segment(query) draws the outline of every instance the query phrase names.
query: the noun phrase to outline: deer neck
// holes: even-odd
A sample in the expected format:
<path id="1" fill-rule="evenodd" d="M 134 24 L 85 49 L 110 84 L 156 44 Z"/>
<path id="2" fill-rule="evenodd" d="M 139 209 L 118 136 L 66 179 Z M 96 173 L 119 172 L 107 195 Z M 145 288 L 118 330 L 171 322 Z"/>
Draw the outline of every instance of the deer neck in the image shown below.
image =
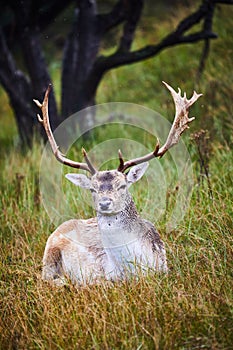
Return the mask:
<path id="1" fill-rule="evenodd" d="M 98 224 L 99 229 L 101 236 L 103 244 L 106 248 L 110 247 L 119 247 L 123 245 L 127 245 L 131 242 L 138 238 L 139 231 L 139 223 L 140 219 L 135 205 L 132 198 L 129 194 L 125 203 L 124 209 L 117 214 L 109 215 L 97 214 Z"/>

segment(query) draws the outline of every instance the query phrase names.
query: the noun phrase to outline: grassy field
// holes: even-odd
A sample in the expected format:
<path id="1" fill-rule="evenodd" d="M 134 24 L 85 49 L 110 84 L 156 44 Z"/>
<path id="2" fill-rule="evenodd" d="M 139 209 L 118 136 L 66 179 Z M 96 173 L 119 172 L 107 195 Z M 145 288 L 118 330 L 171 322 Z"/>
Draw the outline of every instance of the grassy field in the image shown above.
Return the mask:
<path id="1" fill-rule="evenodd" d="M 232 64 L 233 40 L 231 35 L 233 24 L 233 8 L 223 7 L 216 12 L 215 26 L 220 38 L 211 44 L 211 54 L 201 80 L 197 81 L 196 74 L 202 45 L 188 45 L 167 50 L 157 57 L 143 63 L 121 68 L 108 73 L 101 84 L 97 98 L 98 102 L 124 101 L 137 103 L 156 110 L 171 119 L 173 112 L 172 101 L 160 81 L 165 80 L 173 86 L 179 86 L 191 94 L 193 88 L 205 95 L 192 110 L 197 119 L 185 139 L 193 162 L 194 184 L 192 199 L 183 221 L 168 234 L 166 230 L 166 214 L 156 224 L 166 245 L 169 269 L 169 275 L 150 275 L 118 284 L 108 284 L 79 288 L 69 285 L 63 288 L 54 288 L 41 281 L 41 262 L 46 241 L 54 227 L 42 205 L 38 178 L 42 146 L 35 143 L 34 148 L 23 155 L 17 150 L 17 131 L 5 94 L 1 91 L 0 120 L 1 170 L 0 177 L 1 205 L 0 288 L 0 349 L 177 349 L 190 350 L 197 349 L 230 350 L 233 346 L 233 222 L 233 204 L 232 100 L 233 92 L 232 87 L 233 75 Z M 142 45 L 145 40 L 154 40 L 153 32 L 162 36 L 189 10 L 180 8 L 172 21 L 166 16 L 163 22 L 153 23 L 153 18 L 148 18 L 138 33 L 136 45 Z M 77 217 L 87 217 L 93 214 L 89 207 L 82 204 L 81 198 L 70 204 L 76 209 Z M 210 139 L 192 141 L 189 134 L 208 128 Z M 139 183 L 136 191 L 138 208 L 144 206 L 143 185 Z M 208 178 L 200 171 L 200 157 L 197 146 L 201 146 Z M 154 203 L 146 215 L 154 222 Z M 57 78 L 57 65 L 52 65 L 51 73 Z M 72 187 L 68 187 L 67 197 L 72 197 Z M 171 188 L 170 198 L 175 195 Z"/>

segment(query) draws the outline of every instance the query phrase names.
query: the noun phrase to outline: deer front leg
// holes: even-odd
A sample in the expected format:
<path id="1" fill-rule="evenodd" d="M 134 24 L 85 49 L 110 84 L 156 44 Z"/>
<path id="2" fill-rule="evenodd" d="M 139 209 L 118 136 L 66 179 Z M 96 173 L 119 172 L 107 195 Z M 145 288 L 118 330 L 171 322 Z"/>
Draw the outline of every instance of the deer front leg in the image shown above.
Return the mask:
<path id="1" fill-rule="evenodd" d="M 43 258 L 42 279 L 49 282 L 50 283 L 57 286 L 62 286 L 66 284 L 66 279 L 62 270 L 62 266 L 61 253 L 60 249 L 56 247 L 52 247 L 45 249 L 44 257 Z"/>

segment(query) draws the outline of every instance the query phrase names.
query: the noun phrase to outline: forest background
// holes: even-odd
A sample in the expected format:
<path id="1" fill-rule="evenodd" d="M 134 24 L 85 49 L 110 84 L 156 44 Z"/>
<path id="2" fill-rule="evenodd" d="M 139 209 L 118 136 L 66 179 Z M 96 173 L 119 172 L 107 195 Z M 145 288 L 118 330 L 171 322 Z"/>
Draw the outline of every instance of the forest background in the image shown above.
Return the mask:
<path id="1" fill-rule="evenodd" d="M 147 214 L 151 221 L 155 223 L 166 245 L 170 272 L 167 276 L 153 275 L 112 285 L 102 285 L 77 288 L 71 285 L 64 288 L 53 288 L 41 281 L 41 262 L 46 241 L 50 233 L 55 228 L 42 205 L 39 180 L 40 160 L 44 145 L 40 140 L 34 139 L 31 149 L 21 151 L 16 122 L 6 94 L 2 88 L 0 94 L 0 132 L 1 162 L 0 187 L 1 191 L 0 304 L 0 348 L 5 349 L 207 349 L 231 349 L 233 341 L 233 292 L 232 273 L 233 241 L 232 237 L 233 159 L 232 145 L 233 137 L 232 83 L 233 79 L 232 59 L 233 49 L 232 29 L 233 25 L 233 6 L 219 5 L 216 10 L 213 26 L 219 37 L 211 42 L 203 73 L 199 75 L 200 61 L 203 50 L 203 43 L 190 44 L 169 48 L 155 57 L 136 64 L 124 66 L 107 72 L 98 88 L 96 99 L 97 103 L 116 102 L 136 103 L 157 111 L 172 120 L 174 108 L 170 98 L 160 81 L 168 81 L 175 89 L 178 85 L 190 95 L 194 89 L 203 94 L 202 100 L 193 107 L 192 112 L 197 118 L 184 138 L 192 161 L 194 176 L 194 186 L 191 202 L 184 218 L 174 230 L 166 235 L 166 219 L 176 199 L 176 183 L 171 183 L 167 189 L 167 213 L 156 222 L 154 218 L 156 203 Z M 134 44 L 136 48 L 154 41 L 155 35 L 159 39 L 176 27 L 177 23 L 189 14 L 192 8 L 183 2 L 178 2 L 175 7 L 166 3 L 157 5 L 150 11 L 146 8 L 137 31 Z M 69 18 L 69 11 L 59 16 L 55 27 L 50 26 L 41 38 L 53 83 L 55 94 L 59 97 L 61 88 L 60 77 L 62 51 L 59 46 Z M 94 215 L 93 211 L 78 198 L 72 200 L 75 188 L 67 186 L 66 193 L 77 216 L 82 218 Z M 134 194 L 137 206 L 141 210 L 144 204 L 143 184 L 139 183 Z M 107 43 L 116 41 L 120 34 L 114 30 L 102 49 L 107 55 L 110 49 Z M 86 141 L 88 150 L 102 140 L 103 136 L 100 132 L 99 138 Z M 155 13 L 159 15 L 159 21 L 155 21 Z"/>

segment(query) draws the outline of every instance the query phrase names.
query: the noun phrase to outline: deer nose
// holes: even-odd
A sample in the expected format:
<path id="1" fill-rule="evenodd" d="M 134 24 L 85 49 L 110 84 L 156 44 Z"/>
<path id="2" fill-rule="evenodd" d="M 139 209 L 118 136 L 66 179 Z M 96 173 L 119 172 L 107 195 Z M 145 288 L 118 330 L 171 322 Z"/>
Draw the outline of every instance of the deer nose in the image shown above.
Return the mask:
<path id="1" fill-rule="evenodd" d="M 103 199 L 102 197 L 99 203 L 99 207 L 100 205 L 101 210 L 105 210 L 109 209 L 110 204 L 112 203 L 112 199 L 111 199 L 107 197 L 103 197 Z"/>

